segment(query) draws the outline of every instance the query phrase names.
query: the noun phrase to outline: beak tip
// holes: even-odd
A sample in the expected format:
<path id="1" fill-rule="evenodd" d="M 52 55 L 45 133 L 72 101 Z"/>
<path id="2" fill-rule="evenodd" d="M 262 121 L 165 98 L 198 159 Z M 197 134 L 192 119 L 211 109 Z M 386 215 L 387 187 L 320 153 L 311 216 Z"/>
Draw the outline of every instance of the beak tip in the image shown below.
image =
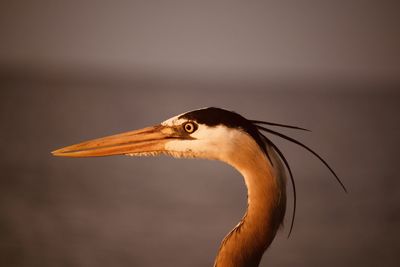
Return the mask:
<path id="1" fill-rule="evenodd" d="M 61 149 L 59 149 L 49 152 L 54 156 L 62 156 L 63 153 L 62 153 Z"/>

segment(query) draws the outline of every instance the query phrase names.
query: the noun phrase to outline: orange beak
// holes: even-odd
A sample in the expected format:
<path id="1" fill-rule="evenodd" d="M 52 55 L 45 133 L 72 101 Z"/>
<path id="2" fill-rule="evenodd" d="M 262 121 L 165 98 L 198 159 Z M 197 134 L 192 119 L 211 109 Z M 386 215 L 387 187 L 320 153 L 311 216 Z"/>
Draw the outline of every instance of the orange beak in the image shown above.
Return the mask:
<path id="1" fill-rule="evenodd" d="M 142 129 L 114 135 L 96 139 L 65 147 L 51 152 L 54 156 L 71 157 L 93 157 L 117 155 L 139 155 L 149 153 L 161 153 L 165 151 L 165 144 L 172 139 L 176 139 L 180 137 L 175 129 L 169 126 L 157 125 L 156 126 L 148 127 Z"/>

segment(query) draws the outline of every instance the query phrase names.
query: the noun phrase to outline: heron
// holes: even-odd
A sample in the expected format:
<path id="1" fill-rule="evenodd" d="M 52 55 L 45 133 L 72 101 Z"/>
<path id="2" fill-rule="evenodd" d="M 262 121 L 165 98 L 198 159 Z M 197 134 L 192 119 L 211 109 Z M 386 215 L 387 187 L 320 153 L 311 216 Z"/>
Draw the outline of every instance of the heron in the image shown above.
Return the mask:
<path id="1" fill-rule="evenodd" d="M 247 209 L 242 219 L 225 237 L 221 243 L 214 262 L 214 267 L 258 267 L 264 253 L 273 241 L 279 229 L 283 224 L 286 208 L 286 180 L 289 175 L 293 190 L 293 212 L 289 234 L 292 231 L 296 206 L 296 189 L 292 172 L 288 162 L 281 151 L 267 136 L 272 135 L 277 136 L 299 145 L 313 154 L 326 166 L 346 192 L 345 186 L 325 160 L 309 147 L 289 136 L 277 131 L 275 127 L 281 127 L 299 130 L 308 130 L 300 127 L 264 121 L 247 119 L 236 112 L 214 107 L 209 107 L 183 113 L 166 120 L 160 124 L 136 130 L 87 141 L 58 149 L 51 153 L 56 156 L 69 157 L 93 157 L 117 155 L 140 156 L 150 156 L 167 155 L 178 158 L 198 158 L 222 161 L 232 166 L 243 176 L 247 191 Z"/>

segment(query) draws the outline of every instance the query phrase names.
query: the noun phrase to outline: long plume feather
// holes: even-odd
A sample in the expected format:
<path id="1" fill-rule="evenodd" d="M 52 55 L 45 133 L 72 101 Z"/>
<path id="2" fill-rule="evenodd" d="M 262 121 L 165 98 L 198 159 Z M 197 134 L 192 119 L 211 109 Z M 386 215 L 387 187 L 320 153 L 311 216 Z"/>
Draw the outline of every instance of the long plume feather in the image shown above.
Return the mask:
<path id="1" fill-rule="evenodd" d="M 302 143 L 288 136 L 270 129 L 266 128 L 262 126 L 257 125 L 256 127 L 259 129 L 275 135 L 294 143 L 306 149 L 307 150 L 319 159 L 330 171 L 334 176 L 345 192 L 347 192 L 347 189 L 334 171 L 324 159 L 314 151 L 310 148 Z"/>

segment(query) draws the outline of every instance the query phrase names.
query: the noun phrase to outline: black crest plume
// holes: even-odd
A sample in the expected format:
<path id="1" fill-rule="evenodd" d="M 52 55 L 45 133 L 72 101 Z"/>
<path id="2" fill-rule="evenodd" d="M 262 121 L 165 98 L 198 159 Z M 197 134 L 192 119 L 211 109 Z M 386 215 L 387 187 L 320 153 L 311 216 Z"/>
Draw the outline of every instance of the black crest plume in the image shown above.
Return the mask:
<path id="1" fill-rule="evenodd" d="M 278 136 L 282 138 L 298 145 L 306 149 L 320 160 L 329 170 L 334 176 L 337 181 L 346 193 L 348 191 L 340 179 L 334 171 L 324 159 L 318 154 L 310 148 L 299 141 L 293 138 L 271 129 L 264 127 L 258 124 L 290 128 L 293 129 L 309 131 L 309 130 L 300 127 L 282 124 L 267 122 L 263 121 L 251 120 L 252 123 L 256 125 L 256 126 L 259 131 L 264 131 L 271 134 Z M 296 206 L 296 198 L 297 198 L 295 182 L 294 177 L 289 164 L 287 160 L 279 148 L 262 133 L 260 132 L 260 134 L 266 143 L 270 145 L 277 153 L 285 165 L 289 174 L 293 190 L 294 203 L 293 204 L 293 211 L 289 235 L 289 237 L 291 233 L 293 228 L 295 218 Z"/>

